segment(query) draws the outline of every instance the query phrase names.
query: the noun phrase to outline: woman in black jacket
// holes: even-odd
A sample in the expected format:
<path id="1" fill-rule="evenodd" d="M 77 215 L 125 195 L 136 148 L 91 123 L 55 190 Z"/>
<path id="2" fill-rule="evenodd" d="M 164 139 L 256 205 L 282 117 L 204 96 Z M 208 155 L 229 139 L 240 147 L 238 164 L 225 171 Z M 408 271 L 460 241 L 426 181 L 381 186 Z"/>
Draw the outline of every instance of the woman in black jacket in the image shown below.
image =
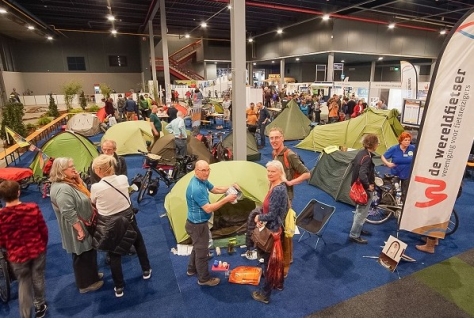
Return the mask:
<path id="1" fill-rule="evenodd" d="M 116 160 L 113 156 L 102 154 L 93 161 L 92 167 L 95 173 L 102 179 L 98 183 L 91 185 L 91 202 L 96 205 L 99 216 L 96 232 L 95 231 L 93 243 L 96 249 L 108 251 L 110 258 L 110 266 L 115 287 L 115 297 L 122 297 L 124 293 L 124 283 L 121 260 L 121 255 L 128 252 L 132 244 L 136 249 L 138 258 L 141 266 L 143 279 L 150 279 L 151 275 L 151 269 L 145 244 L 141 233 L 139 229 L 132 209 L 128 191 L 129 186 L 127 176 L 123 175 L 115 175 Z"/>
<path id="2" fill-rule="evenodd" d="M 351 185 L 358 179 L 359 179 L 367 193 L 368 197 L 368 201 L 366 205 L 357 205 L 353 220 L 352 228 L 349 235 L 349 239 L 354 242 L 361 244 L 367 244 L 367 240 L 360 237 L 361 235 L 370 235 L 369 232 L 362 229 L 368 214 L 369 209 L 372 201 L 374 189 L 375 177 L 375 166 L 372 160 L 373 155 L 379 144 L 379 140 L 376 134 L 368 134 L 364 136 L 362 143 L 365 148 L 359 152 L 354 159 L 353 164 Z"/>

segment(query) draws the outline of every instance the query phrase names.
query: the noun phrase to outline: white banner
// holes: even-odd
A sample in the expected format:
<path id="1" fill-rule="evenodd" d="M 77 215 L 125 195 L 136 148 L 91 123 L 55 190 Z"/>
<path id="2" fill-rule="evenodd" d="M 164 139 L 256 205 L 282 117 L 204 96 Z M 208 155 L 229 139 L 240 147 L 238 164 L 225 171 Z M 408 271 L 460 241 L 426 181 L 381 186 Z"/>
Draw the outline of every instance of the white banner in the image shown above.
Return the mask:
<path id="1" fill-rule="evenodd" d="M 401 79 L 402 99 L 406 98 L 409 99 L 416 99 L 417 95 L 418 79 L 416 70 L 414 66 L 410 62 L 404 61 L 400 61 L 401 69 Z"/>
<path id="2" fill-rule="evenodd" d="M 444 238 L 449 220 L 464 173 L 474 136 L 474 104 L 470 101 L 474 85 L 474 64 L 472 60 L 474 53 L 474 9 L 462 18 L 451 31 L 440 54 L 431 82 L 424 113 L 412 170 L 409 187 L 400 224 L 400 228 L 416 233 L 440 238 Z"/>

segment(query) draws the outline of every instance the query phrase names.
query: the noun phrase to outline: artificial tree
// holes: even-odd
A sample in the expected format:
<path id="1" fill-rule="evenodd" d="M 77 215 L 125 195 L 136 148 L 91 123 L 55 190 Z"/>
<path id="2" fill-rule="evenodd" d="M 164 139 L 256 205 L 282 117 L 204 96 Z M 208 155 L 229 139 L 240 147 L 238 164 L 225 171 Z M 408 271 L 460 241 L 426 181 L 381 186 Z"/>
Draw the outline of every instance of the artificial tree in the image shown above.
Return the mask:
<path id="1" fill-rule="evenodd" d="M 11 102 L 6 103 L 2 111 L 2 116 L 0 136 L 6 142 L 6 137 L 5 126 L 7 126 L 20 135 L 25 137 L 27 132 L 25 126 L 23 122 L 24 111 L 24 107 L 22 103 L 9 101 Z M 11 137 L 9 140 L 12 146 L 15 142 Z"/>
<path id="2" fill-rule="evenodd" d="M 84 91 L 82 91 L 79 98 L 80 102 L 80 104 L 81 108 L 85 111 L 87 106 L 87 99 L 86 99 Z"/>
<path id="3" fill-rule="evenodd" d="M 75 95 L 76 95 L 81 91 L 82 87 L 82 85 L 78 82 L 74 80 L 68 83 L 67 83 L 62 86 L 62 91 L 64 95 L 66 105 L 68 113 L 72 108 L 72 101 Z"/>
<path id="4" fill-rule="evenodd" d="M 55 118 L 59 116 L 58 106 L 57 105 L 52 93 L 50 93 L 49 96 L 49 102 L 47 115 Z"/>

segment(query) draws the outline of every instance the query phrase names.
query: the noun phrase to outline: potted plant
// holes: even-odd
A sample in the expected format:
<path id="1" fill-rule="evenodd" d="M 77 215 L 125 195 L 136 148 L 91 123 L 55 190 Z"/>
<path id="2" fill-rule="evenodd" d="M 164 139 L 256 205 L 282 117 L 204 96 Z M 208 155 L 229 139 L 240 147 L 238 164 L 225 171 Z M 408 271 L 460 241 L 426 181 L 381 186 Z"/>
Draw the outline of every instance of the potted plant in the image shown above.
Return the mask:
<path id="1" fill-rule="evenodd" d="M 82 86 L 79 82 L 75 81 L 70 81 L 72 82 L 67 83 L 62 86 L 62 91 L 64 95 L 67 111 L 69 112 L 72 107 L 72 101 L 75 95 L 77 94 L 81 91 L 82 87 Z"/>
<path id="2" fill-rule="evenodd" d="M 112 91 L 112 89 L 105 83 L 100 83 L 99 86 L 100 91 L 103 96 L 103 100 L 105 103 L 105 99 L 109 98 Z"/>
<path id="3" fill-rule="evenodd" d="M 79 98 L 80 102 L 80 104 L 81 108 L 85 111 L 87 106 L 87 99 L 86 99 L 84 91 L 82 91 Z"/>
<path id="4" fill-rule="evenodd" d="M 47 115 L 50 116 L 55 117 L 55 118 L 59 116 L 58 106 L 57 105 L 53 96 L 53 93 L 50 93 L 49 96 L 49 102 Z"/>

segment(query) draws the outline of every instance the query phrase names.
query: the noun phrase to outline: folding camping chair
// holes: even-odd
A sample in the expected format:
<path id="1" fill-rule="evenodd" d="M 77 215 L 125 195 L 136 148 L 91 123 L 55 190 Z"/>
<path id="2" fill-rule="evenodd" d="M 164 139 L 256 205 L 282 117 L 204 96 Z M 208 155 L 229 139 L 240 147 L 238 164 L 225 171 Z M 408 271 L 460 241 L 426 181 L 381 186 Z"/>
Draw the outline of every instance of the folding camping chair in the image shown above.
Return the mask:
<path id="1" fill-rule="evenodd" d="M 299 243 L 307 232 L 310 238 L 312 234 L 317 236 L 317 240 L 315 244 L 314 249 L 316 249 L 320 239 L 326 244 L 322 237 L 325 230 L 326 226 L 331 218 L 335 211 L 335 207 L 326 204 L 318 201 L 316 199 L 312 199 L 306 206 L 301 213 L 297 216 L 296 223 L 297 226 L 304 230 L 298 241 Z"/>

